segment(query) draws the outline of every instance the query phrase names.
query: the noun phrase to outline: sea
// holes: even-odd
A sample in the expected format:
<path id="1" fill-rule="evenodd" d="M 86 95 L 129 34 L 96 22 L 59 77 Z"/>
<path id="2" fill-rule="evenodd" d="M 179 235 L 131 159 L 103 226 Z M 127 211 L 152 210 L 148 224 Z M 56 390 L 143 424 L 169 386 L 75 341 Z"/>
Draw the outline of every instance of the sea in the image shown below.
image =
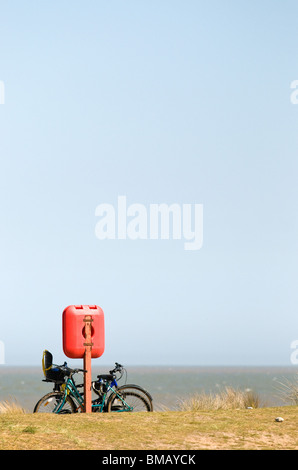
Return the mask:
<path id="1" fill-rule="evenodd" d="M 228 387 L 244 391 L 251 391 L 257 394 L 260 400 L 260 406 L 283 406 L 292 404 L 284 395 L 284 384 L 298 383 L 298 370 L 296 366 L 286 367 L 240 367 L 166 366 L 128 366 L 118 385 L 137 384 L 148 390 L 153 398 L 154 410 L 158 411 L 169 410 L 178 410 L 182 401 L 199 393 L 208 393 L 213 394 L 218 393 Z M 36 402 L 44 395 L 53 389 L 52 383 L 43 382 L 44 377 L 41 367 L 0 366 L 0 402 L 6 401 L 15 403 L 29 412 L 33 411 Z M 95 380 L 98 374 L 108 373 L 108 368 L 100 367 L 92 367 L 92 379 Z M 83 383 L 82 375 L 77 375 L 76 383 Z"/>

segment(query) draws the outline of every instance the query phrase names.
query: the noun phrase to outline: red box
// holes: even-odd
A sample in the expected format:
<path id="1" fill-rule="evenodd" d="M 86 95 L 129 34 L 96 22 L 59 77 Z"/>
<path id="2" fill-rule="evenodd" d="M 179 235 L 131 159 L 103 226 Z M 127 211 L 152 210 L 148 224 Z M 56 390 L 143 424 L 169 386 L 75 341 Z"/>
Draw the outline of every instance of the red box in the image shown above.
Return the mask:
<path id="1" fill-rule="evenodd" d="M 97 358 L 103 355 L 105 344 L 104 314 L 102 309 L 96 305 L 92 306 L 88 305 L 72 305 L 64 309 L 62 317 L 63 329 L 63 350 L 66 356 L 70 358 L 84 358 L 85 348 L 84 344 L 86 340 L 84 333 L 85 324 L 84 319 L 87 315 L 92 317 L 91 335 L 93 346 L 92 345 L 91 358 Z"/>

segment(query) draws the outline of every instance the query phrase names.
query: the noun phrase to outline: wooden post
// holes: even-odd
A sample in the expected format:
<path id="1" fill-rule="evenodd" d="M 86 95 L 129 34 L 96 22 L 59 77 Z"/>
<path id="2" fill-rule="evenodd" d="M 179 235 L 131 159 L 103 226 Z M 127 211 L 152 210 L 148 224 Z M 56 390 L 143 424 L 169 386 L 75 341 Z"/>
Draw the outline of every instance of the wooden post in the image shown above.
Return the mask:
<path id="1" fill-rule="evenodd" d="M 91 353 L 93 344 L 91 338 L 92 337 L 91 332 L 92 328 L 91 325 L 93 321 L 91 315 L 86 315 L 84 319 L 85 327 L 85 338 L 86 342 L 84 344 L 85 347 L 84 360 L 84 408 L 85 413 L 92 413 L 92 402 L 91 395 L 92 397 L 91 386 L 91 379 L 92 375 L 91 370 Z"/>

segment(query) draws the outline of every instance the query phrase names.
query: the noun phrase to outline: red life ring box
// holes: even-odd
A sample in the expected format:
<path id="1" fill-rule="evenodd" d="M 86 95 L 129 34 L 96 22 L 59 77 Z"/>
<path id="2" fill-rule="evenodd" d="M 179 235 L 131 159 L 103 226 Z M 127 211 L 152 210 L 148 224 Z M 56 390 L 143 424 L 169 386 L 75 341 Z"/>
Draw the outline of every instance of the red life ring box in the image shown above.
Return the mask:
<path id="1" fill-rule="evenodd" d="M 62 315 L 63 333 L 63 350 L 65 355 L 70 358 L 84 358 L 85 348 L 84 342 L 86 342 L 85 333 L 85 324 L 84 320 L 86 316 L 91 316 L 92 321 L 91 326 L 91 338 L 92 344 L 91 357 L 96 358 L 101 357 L 104 352 L 105 345 L 104 312 L 98 305 L 72 305 L 65 308 Z"/>

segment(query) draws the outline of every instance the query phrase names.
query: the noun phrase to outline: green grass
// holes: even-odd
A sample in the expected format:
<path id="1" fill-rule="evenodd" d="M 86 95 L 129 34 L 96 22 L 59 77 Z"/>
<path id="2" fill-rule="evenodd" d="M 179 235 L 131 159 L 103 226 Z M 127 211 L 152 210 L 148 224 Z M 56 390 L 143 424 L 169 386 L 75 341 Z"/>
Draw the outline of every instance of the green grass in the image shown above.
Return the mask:
<path id="1" fill-rule="evenodd" d="M 19 450 L 28 449 L 39 450 L 60 449 L 86 450 L 91 449 L 114 450 L 185 450 L 208 449 L 298 449 L 298 408 L 294 406 L 289 407 L 230 410 L 184 411 L 176 411 L 128 414 L 89 414 L 55 415 L 31 414 L 14 411 L 0 414 L 0 450 Z M 274 420 L 280 415 L 285 420 L 280 424 Z"/>

